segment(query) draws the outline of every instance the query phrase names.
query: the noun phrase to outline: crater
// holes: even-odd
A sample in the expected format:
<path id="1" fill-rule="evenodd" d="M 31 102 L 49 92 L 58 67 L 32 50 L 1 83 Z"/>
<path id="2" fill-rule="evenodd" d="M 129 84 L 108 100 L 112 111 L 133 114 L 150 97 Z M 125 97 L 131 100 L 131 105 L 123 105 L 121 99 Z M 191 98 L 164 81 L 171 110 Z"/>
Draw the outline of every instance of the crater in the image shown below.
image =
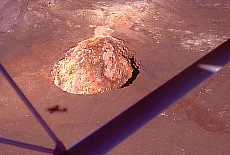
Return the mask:
<path id="1" fill-rule="evenodd" d="M 66 56 L 57 63 L 54 66 L 51 72 L 53 79 L 55 85 L 59 87 L 64 91 L 69 93 L 80 94 L 94 94 L 103 93 L 108 91 L 115 90 L 128 86 L 133 83 L 139 73 L 139 64 L 134 57 L 135 53 L 127 48 L 122 40 L 109 36 L 96 36 L 78 43 L 76 47 L 74 47 L 67 51 Z"/>

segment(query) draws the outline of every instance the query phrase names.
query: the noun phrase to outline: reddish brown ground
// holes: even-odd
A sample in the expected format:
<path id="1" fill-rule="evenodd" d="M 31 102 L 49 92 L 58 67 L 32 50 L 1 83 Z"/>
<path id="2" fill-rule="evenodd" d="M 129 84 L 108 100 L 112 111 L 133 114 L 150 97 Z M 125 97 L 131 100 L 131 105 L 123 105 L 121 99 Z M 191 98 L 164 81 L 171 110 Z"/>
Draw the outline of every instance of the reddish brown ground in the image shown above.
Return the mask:
<path id="1" fill-rule="evenodd" d="M 49 5 L 46 0 L 34 1 L 29 0 L 28 4 L 21 7 L 21 15 L 16 11 L 19 7 L 14 8 L 10 16 L 1 12 L 4 17 L 0 22 L 6 25 L 0 29 L 0 60 L 15 81 L 67 148 L 71 146 L 145 96 L 173 76 L 229 38 L 230 34 L 230 20 L 229 15 L 230 5 L 228 0 L 204 1 L 200 0 L 192 1 L 179 0 L 175 1 L 132 1 L 128 3 L 115 4 L 111 1 L 68 1 L 56 0 Z M 225 68 L 203 83 L 186 96 L 112 150 L 108 154 L 112 155 L 119 154 L 205 154 L 228 154 L 230 150 L 230 79 L 229 64 Z M 136 59 L 141 61 L 140 73 L 132 85 L 119 90 L 96 95 L 77 95 L 64 92 L 53 84 L 50 72 L 55 62 L 64 57 L 66 50 L 74 46 L 80 41 L 91 37 L 109 27 L 113 36 L 126 41 L 129 48 L 136 52 Z M 0 77 L 0 137 L 2 137 L 53 148 L 54 144 L 14 92 L 1 74 Z M 0 154 L 5 155 L 23 154 L 28 155 L 39 155 L 43 153 L 0 144 Z M 61 108 L 67 108 L 67 111 L 50 113 L 47 109 L 57 105 Z M 13 8 L 13 2 L 9 0 L 7 6 Z M 10 18 L 17 17 L 17 20 L 6 20 L 8 16 Z"/>

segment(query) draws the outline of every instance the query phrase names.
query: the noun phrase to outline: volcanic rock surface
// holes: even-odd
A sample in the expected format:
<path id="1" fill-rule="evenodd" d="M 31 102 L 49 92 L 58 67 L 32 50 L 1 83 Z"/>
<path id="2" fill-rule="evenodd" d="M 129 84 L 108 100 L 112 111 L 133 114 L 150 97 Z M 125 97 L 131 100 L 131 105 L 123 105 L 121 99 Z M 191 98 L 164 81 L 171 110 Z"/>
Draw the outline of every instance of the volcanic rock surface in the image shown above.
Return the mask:
<path id="1" fill-rule="evenodd" d="M 85 40 L 81 42 L 75 47 L 70 49 L 67 53 L 64 59 L 60 60 L 58 64 L 55 65 L 51 73 L 54 78 L 54 84 L 58 86 L 65 91 L 76 94 L 93 94 L 102 93 L 110 90 L 114 90 L 118 89 L 127 84 L 133 76 L 133 72 L 138 70 L 139 66 L 134 57 L 135 53 L 127 49 L 122 41 L 117 39 L 110 36 L 95 36 L 95 37 Z"/>

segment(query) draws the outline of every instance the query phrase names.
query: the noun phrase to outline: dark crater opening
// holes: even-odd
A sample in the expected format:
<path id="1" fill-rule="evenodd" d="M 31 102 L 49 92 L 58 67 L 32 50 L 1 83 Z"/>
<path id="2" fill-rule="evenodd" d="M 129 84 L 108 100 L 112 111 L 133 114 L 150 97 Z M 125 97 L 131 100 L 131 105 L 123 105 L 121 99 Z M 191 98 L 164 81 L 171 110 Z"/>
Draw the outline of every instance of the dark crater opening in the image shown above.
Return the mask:
<path id="1" fill-rule="evenodd" d="M 140 66 L 136 64 L 138 63 L 134 61 L 136 60 L 133 58 L 131 60 L 131 67 L 134 69 L 132 73 L 132 77 L 128 79 L 128 81 L 120 87 L 123 88 L 128 86 L 133 83 L 133 82 L 137 77 L 137 76 L 140 72 L 139 68 L 140 70 Z"/>

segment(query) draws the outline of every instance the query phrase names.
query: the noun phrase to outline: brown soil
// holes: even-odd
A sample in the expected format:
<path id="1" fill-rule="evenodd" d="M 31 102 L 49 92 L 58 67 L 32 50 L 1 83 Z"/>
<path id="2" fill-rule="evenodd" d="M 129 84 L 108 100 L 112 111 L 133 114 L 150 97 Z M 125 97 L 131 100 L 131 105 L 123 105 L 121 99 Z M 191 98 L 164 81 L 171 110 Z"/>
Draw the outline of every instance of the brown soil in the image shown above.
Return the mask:
<path id="1" fill-rule="evenodd" d="M 148 94 L 170 78 L 219 45 L 230 37 L 230 20 L 229 16 L 230 4 L 228 0 L 208 1 L 186 1 L 182 0 L 172 1 L 117 1 L 73 1 L 55 0 L 50 3 L 44 0 L 19 1 L 14 8 L 11 0 L 3 0 L 8 2 L 7 6 L 13 9 L 9 20 L 4 16 L 5 27 L 1 27 L 0 38 L 0 60 L 15 81 L 67 148 L 73 145 Z M 132 154 L 136 155 L 143 154 L 228 154 L 230 150 L 230 129 L 230 94 L 230 75 L 229 64 L 225 68 L 204 82 L 185 97 L 176 103 L 108 153 L 112 155 L 119 154 Z M 131 85 L 124 88 L 95 95 L 77 95 L 64 92 L 53 84 L 50 72 L 54 64 L 65 54 L 67 50 L 75 46 L 79 42 L 92 37 L 97 33 L 103 33 L 108 30 L 110 35 L 125 41 L 128 48 L 136 53 L 136 59 L 141 62 L 140 67 L 140 73 Z M 3 77 L 0 74 L 0 137 L 2 137 L 47 147 L 54 148 L 54 144 Z M 0 155 L 8 154 L 41 155 L 38 152 L 0 144 Z M 67 109 L 50 113 L 49 109 L 58 105 L 59 109 Z M 0 12 L 6 10 L 1 8 L 5 5 L 0 4 Z M 12 20 L 15 16 L 18 20 Z"/>

